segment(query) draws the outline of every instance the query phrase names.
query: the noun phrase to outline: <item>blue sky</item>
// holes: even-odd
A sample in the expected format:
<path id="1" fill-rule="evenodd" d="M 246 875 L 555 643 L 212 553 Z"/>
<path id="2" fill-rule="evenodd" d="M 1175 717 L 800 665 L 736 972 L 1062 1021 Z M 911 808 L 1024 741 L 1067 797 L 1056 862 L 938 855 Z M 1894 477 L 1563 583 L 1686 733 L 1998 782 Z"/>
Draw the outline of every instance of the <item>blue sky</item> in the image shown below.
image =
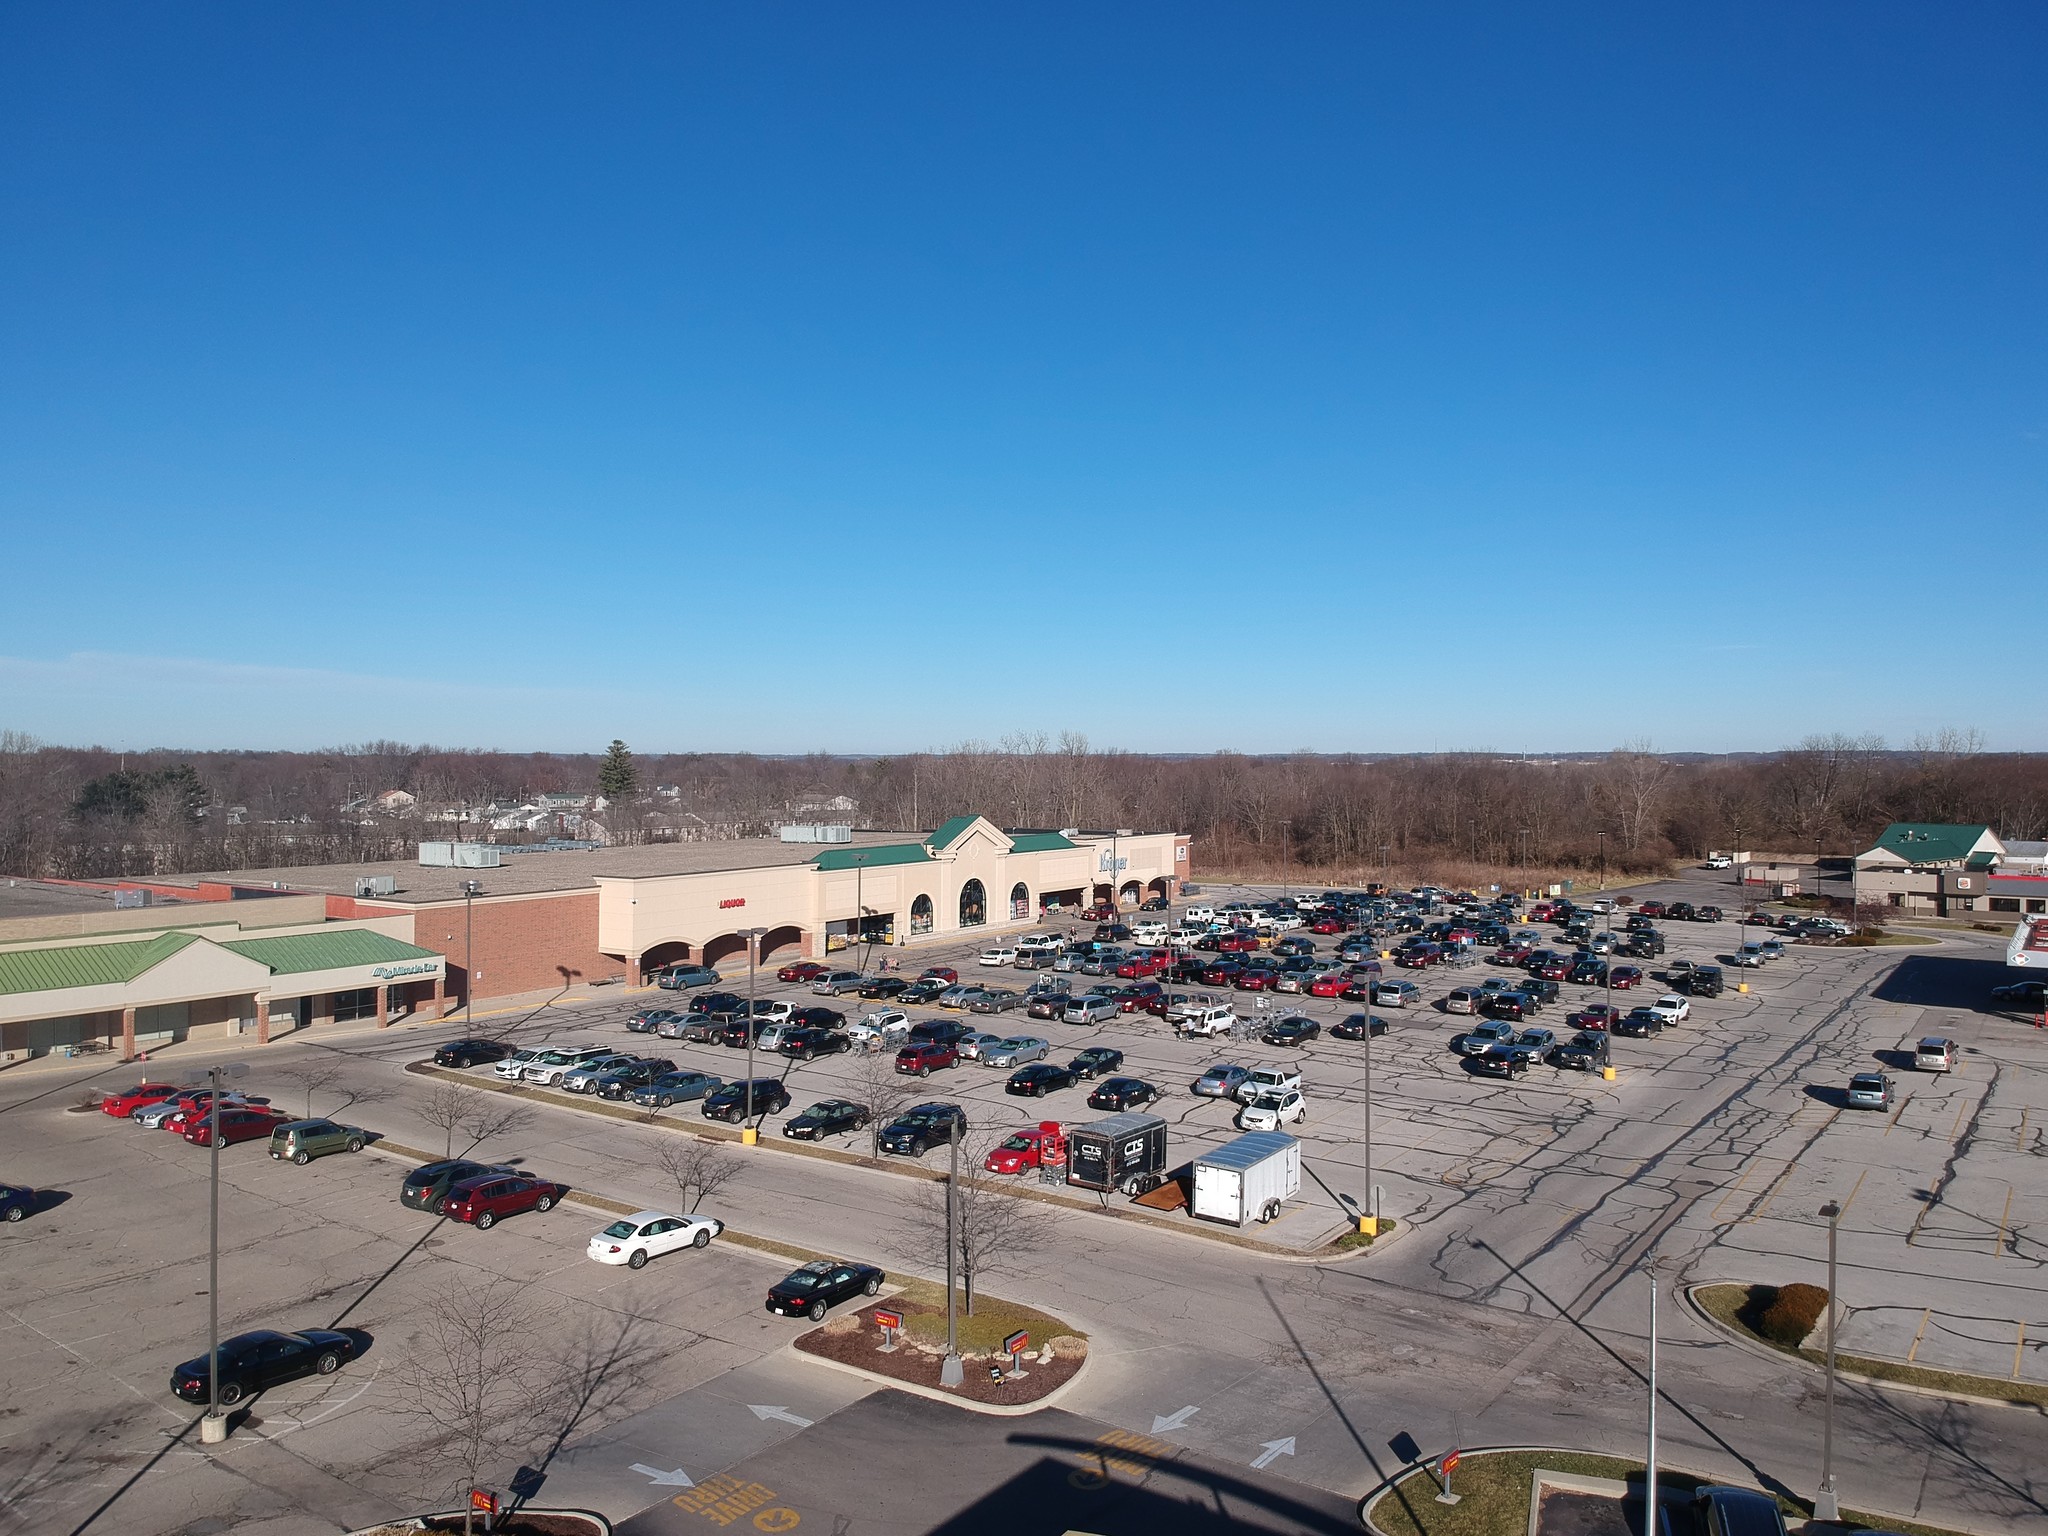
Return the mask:
<path id="1" fill-rule="evenodd" d="M 2036 5 L 1729 7 L 660 5 L 27 6 L 0 12 L 0 356 L 0 727 L 106 745 L 305 746 L 381 737 L 512 748 L 899 750 L 1066 727 L 1132 750 L 1594 749 L 1641 737 L 1673 750 L 1772 748 L 1812 732 L 1982 728 L 1993 747 L 2048 748 L 2037 589 L 2048 566 L 2047 12 Z"/>

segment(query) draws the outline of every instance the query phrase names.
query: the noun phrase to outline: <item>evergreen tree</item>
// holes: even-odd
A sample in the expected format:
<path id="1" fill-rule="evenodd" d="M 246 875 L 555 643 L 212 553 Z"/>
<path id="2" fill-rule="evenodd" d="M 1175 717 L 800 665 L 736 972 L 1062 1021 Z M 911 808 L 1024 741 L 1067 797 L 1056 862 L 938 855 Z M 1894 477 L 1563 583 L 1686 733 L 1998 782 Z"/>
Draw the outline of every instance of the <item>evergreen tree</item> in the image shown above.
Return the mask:
<path id="1" fill-rule="evenodd" d="M 622 740 L 614 739 L 607 750 L 598 770 L 597 786 L 599 794 L 611 803 L 616 804 L 631 800 L 637 791 L 637 774 L 632 754 Z"/>

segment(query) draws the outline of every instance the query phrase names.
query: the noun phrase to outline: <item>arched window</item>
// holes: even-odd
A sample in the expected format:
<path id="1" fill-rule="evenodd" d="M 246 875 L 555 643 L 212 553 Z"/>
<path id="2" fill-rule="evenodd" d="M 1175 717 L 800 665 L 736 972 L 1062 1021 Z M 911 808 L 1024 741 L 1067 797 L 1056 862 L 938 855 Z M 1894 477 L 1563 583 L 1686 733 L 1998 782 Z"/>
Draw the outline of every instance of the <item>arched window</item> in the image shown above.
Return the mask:
<path id="1" fill-rule="evenodd" d="M 978 879 L 969 879 L 962 888 L 959 900 L 959 922 L 961 927 L 984 926 L 987 921 L 987 907 L 984 887 Z"/>
<path id="2" fill-rule="evenodd" d="M 910 909 L 910 919 L 909 930 L 913 935 L 931 933 L 934 922 L 934 907 L 929 895 L 920 894 L 914 899 Z"/>
<path id="3" fill-rule="evenodd" d="M 1030 900 L 1027 886 L 1020 882 L 1013 886 L 1010 896 L 1010 915 L 1013 920 L 1027 919 L 1030 915 Z"/>

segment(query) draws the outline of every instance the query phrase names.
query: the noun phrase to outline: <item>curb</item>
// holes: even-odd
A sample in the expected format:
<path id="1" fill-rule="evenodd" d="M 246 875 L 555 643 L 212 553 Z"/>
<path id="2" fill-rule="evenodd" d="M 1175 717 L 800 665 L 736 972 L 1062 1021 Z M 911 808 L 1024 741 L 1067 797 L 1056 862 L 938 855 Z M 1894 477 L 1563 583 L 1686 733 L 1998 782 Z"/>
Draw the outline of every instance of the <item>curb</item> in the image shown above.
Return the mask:
<path id="1" fill-rule="evenodd" d="M 1717 1336 L 1762 1359 L 1823 1374 L 1825 1367 L 1794 1353 L 1779 1350 L 1726 1326 L 1700 1303 L 1694 1293 L 1703 1287 L 1717 1285 L 1749 1285 L 1755 1282 L 1722 1279 L 1696 1282 L 1685 1286 L 1680 1292 L 1689 1309 Z M 1872 1376 L 1845 1365 L 1838 1349 L 1836 1375 L 1878 1389 L 1895 1390 L 1919 1396 L 2038 1413 L 2043 1411 L 2042 1405 L 2006 1397 L 1995 1397 Z M 1973 1376 L 1966 1372 L 1946 1372 L 1957 1376 Z M 1908 1362 L 1882 1362 L 1903 1365 Z"/>
<path id="2" fill-rule="evenodd" d="M 799 1339 L 784 1347 L 797 1359 L 857 1376 L 881 1386 L 993 1417 L 1023 1417 L 1057 1405 L 1088 1375 L 1094 1356 L 1092 1347 L 1074 1376 L 1041 1398 L 1026 1404 L 985 1404 L 935 1388 L 903 1380 L 859 1366 L 811 1353 L 798 1348 Z"/>

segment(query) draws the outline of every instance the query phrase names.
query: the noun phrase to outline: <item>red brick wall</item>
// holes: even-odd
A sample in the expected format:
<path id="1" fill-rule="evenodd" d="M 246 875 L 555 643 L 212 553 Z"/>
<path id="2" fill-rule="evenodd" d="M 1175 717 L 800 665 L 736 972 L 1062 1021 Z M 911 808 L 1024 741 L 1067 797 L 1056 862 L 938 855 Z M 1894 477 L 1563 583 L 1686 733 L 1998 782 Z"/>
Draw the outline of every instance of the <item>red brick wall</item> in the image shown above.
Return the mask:
<path id="1" fill-rule="evenodd" d="M 569 979 L 580 984 L 623 973 L 622 962 L 598 952 L 598 891 L 590 890 L 530 899 L 478 900 L 473 904 L 475 968 L 480 974 L 474 994 L 477 1001 L 514 994 L 559 989 L 563 980 L 558 966 L 581 973 Z M 448 996 L 460 1000 L 468 971 L 463 903 L 415 908 L 414 943 L 446 955 L 449 963 Z"/>

